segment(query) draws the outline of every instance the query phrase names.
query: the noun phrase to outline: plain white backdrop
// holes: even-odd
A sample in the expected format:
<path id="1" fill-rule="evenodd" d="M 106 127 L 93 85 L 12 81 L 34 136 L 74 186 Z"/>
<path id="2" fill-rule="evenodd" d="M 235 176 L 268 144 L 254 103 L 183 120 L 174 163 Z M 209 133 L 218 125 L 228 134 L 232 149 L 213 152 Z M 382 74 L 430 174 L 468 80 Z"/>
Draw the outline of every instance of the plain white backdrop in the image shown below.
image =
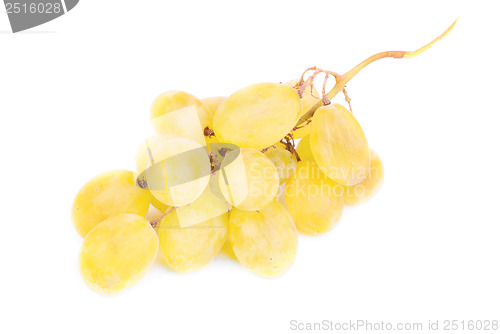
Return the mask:
<path id="1" fill-rule="evenodd" d="M 58 19 L 20 34 L 11 34 L 6 13 L 0 12 L 0 118 L 2 228 L 0 234 L 0 333 L 291 333 L 290 320 L 304 322 L 364 320 L 375 322 L 420 322 L 454 320 L 500 320 L 500 194 L 500 170 L 499 43 L 500 24 L 494 1 L 461 2 L 453 1 L 410 2 L 282 1 L 81 1 L 71 12 Z M 371 146 L 381 155 L 385 168 L 385 184 L 376 197 L 364 205 L 347 209 L 334 231 L 318 237 L 301 236 L 295 265 L 284 275 L 273 280 L 259 278 L 229 259 L 219 258 L 199 272 L 182 275 L 156 265 L 137 285 L 115 296 L 106 298 L 91 291 L 80 278 L 77 263 L 81 241 L 70 220 L 72 200 L 80 187 L 94 175 L 116 168 L 133 169 L 135 152 L 142 141 L 154 132 L 149 121 L 149 107 L 158 93 L 174 89 L 185 90 L 201 98 L 229 94 L 251 83 L 287 81 L 298 77 L 305 68 L 314 65 L 342 73 L 374 53 L 387 50 L 412 50 L 426 43 L 446 29 L 459 16 L 459 22 L 449 36 L 417 58 L 405 60 L 382 60 L 366 68 L 347 86 L 355 114 L 364 129 Z"/>

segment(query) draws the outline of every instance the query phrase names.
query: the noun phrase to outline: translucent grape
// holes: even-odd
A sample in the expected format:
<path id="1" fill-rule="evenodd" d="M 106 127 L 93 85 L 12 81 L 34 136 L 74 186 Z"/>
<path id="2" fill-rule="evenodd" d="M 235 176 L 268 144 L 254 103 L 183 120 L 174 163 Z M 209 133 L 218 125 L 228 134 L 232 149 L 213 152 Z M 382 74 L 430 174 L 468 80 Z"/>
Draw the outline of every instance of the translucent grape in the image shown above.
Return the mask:
<path id="1" fill-rule="evenodd" d="M 168 205 L 159 201 L 149 190 L 147 190 L 149 194 L 151 205 L 152 205 L 161 212 L 163 213 L 167 211 L 167 210 L 172 207 Z"/>
<path id="2" fill-rule="evenodd" d="M 208 97 L 210 98 L 205 98 L 201 100 L 209 109 L 211 112 L 214 116 L 219 106 L 226 98 L 227 97 Z"/>
<path id="3" fill-rule="evenodd" d="M 143 173 L 147 168 L 150 163 L 151 158 L 150 154 L 159 146 L 170 138 L 174 137 L 170 135 L 156 135 L 150 137 L 140 146 L 136 155 L 136 169 L 139 173 Z M 159 201 L 150 191 L 146 189 L 149 193 L 151 204 L 160 211 L 163 212 L 167 211 L 171 207 L 166 204 Z"/>
<path id="4" fill-rule="evenodd" d="M 161 202 L 170 206 L 182 206 L 191 203 L 203 193 L 209 181 L 211 169 L 210 162 L 206 149 L 194 140 L 188 138 L 174 137 L 163 142 L 151 152 L 152 161 L 149 162 L 146 171 L 141 174 L 141 178 L 145 180 L 152 194 Z"/>
<path id="5" fill-rule="evenodd" d="M 372 150 L 370 150 L 370 167 L 368 175 L 366 179 L 360 183 L 356 185 L 352 186 L 344 186 L 344 203 L 348 205 L 354 205 L 365 201 L 369 199 L 381 188 L 383 180 L 384 174 L 384 169 L 380 157 Z"/>
<path id="6" fill-rule="evenodd" d="M 315 161 L 326 175 L 339 184 L 350 186 L 360 183 L 366 178 L 369 168 L 370 160 L 368 143 L 361 127 L 357 121 L 349 111 L 339 104 L 335 104 L 322 107 L 317 109 L 313 117 L 310 133 L 310 142 L 311 148 Z"/>
<path id="7" fill-rule="evenodd" d="M 174 270 L 180 272 L 187 272 L 199 269 L 206 265 L 212 260 L 222 247 L 226 238 L 227 230 L 228 214 L 226 213 L 217 217 L 198 224 L 186 227 L 181 227 L 175 211 L 166 216 L 162 221 L 158 229 L 158 233 L 161 251 L 166 264 Z"/>
<path id="8" fill-rule="evenodd" d="M 277 147 L 271 147 L 265 151 L 265 155 L 272 161 L 278 171 L 279 179 L 280 184 L 284 182 L 293 174 L 295 170 L 297 165 L 297 161 L 295 156 L 289 151 L 284 148 L 280 145 L 274 145 Z"/>
<path id="9" fill-rule="evenodd" d="M 225 199 L 235 207 L 244 210 L 258 210 L 266 206 L 277 197 L 279 182 L 279 176 L 276 168 L 269 158 L 257 150 L 246 148 L 238 150 L 234 150 L 226 154 L 221 166 L 219 178 L 219 184 L 221 192 Z"/>
<path id="10" fill-rule="evenodd" d="M 310 93 L 312 92 L 309 86 L 304 93 L 301 99 L 303 108 L 303 113 L 305 113 L 313 106 L 319 101 L 319 94 L 315 88 L 312 89 L 314 96 Z M 310 124 L 293 131 L 293 135 L 295 139 L 303 138 L 309 134 Z M 292 80 L 285 83 L 286 86 L 294 87 L 298 83 L 298 79 Z"/>
<path id="11" fill-rule="evenodd" d="M 217 175 L 211 175 L 209 184 L 201 195 L 193 202 L 187 205 L 177 208 L 174 213 L 177 217 L 179 221 L 179 225 L 182 227 L 186 227 L 204 222 L 208 220 L 222 215 L 227 213 L 232 209 L 232 205 L 226 201 L 219 188 L 219 184 Z"/>
<path id="12" fill-rule="evenodd" d="M 283 84 L 267 83 L 261 83 L 241 89 L 222 102 L 214 116 L 214 131 L 221 142 L 231 143 L 246 148 L 261 150 L 272 145 L 280 140 L 293 129 L 302 113 L 302 106 L 297 90 Z"/>
<path id="13" fill-rule="evenodd" d="M 85 238 L 80 253 L 80 272 L 86 284 L 96 291 L 107 294 L 113 294 L 136 283 L 145 273 L 154 261 L 158 247 L 158 237 L 148 221 L 143 217 L 132 214 L 122 214 L 104 220 L 90 231 Z"/>
<path id="14" fill-rule="evenodd" d="M 235 255 L 241 264 L 260 276 L 271 277 L 281 274 L 292 264 L 295 258 L 297 245 L 297 232 L 293 222 L 287 210 L 275 200 L 266 207 L 257 211 L 245 211 L 237 209 L 233 209 L 230 214 L 229 227 L 229 238 Z"/>
<path id="15" fill-rule="evenodd" d="M 221 249 L 219 254 L 227 258 L 229 258 L 233 260 L 237 260 L 236 256 L 235 256 L 228 236 Z"/>
<path id="16" fill-rule="evenodd" d="M 136 214 L 140 216 L 145 216 L 148 211 L 150 205 L 150 201 L 148 192 L 140 188 L 137 184 L 137 175 L 131 171 L 123 170 L 115 170 L 101 174 L 87 182 L 79 191 L 74 201 L 72 212 L 72 218 L 75 228 L 82 237 L 85 237 L 91 229 L 102 221 L 112 216 L 125 213 Z"/>
<path id="17" fill-rule="evenodd" d="M 297 169 L 294 174 L 286 183 L 285 198 L 288 211 L 289 211 L 298 230 L 307 234 L 317 234 L 329 231 L 341 217 L 343 209 L 342 187 L 324 175 L 316 164 L 311 161 L 302 161 L 298 163 Z"/>
<path id="18" fill-rule="evenodd" d="M 299 156 L 302 161 L 314 161 L 314 159 L 313 155 L 311 151 L 310 142 L 310 136 L 306 136 L 300 140 L 296 148 L 296 150 Z"/>
<path id="19" fill-rule="evenodd" d="M 205 145 L 203 130 L 207 127 L 212 128 L 212 120 L 213 116 L 209 109 L 199 99 L 192 95 L 181 91 L 168 91 L 157 97 L 152 106 L 151 111 L 151 119 L 153 127 L 158 134 L 167 134 L 194 139 L 203 146 Z"/>
<path id="20" fill-rule="evenodd" d="M 154 135 L 145 140 L 145 141 L 139 148 L 136 155 L 136 168 L 138 173 L 143 173 L 151 162 L 152 154 L 157 148 L 168 140 L 176 137 L 178 137 L 174 135 Z"/>

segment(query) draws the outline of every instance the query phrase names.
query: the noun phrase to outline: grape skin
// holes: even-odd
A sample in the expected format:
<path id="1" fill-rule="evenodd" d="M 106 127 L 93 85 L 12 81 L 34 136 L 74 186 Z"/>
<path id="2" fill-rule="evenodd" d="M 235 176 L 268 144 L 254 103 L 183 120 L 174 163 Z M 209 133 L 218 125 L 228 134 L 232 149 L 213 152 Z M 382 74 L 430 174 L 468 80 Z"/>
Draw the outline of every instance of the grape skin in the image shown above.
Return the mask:
<path id="1" fill-rule="evenodd" d="M 207 127 L 213 129 L 212 122 L 213 116 L 210 110 L 196 97 L 188 93 L 181 91 L 167 91 L 156 98 L 152 106 L 150 116 L 153 127 L 158 134 L 176 135 L 181 137 L 185 137 L 193 139 L 197 141 L 204 146 L 205 144 L 203 131 Z"/>
<path id="2" fill-rule="evenodd" d="M 319 167 L 313 161 L 302 161 L 298 163 L 297 169 L 292 177 L 287 181 L 285 191 L 285 198 L 288 211 L 289 211 L 298 230 L 307 234 L 320 234 L 331 230 L 341 217 L 343 209 L 343 202 L 342 187 L 330 179 L 320 171 Z"/>
<path id="3" fill-rule="evenodd" d="M 367 175 L 370 163 L 369 147 L 366 138 L 362 129 L 357 121 L 348 110 L 339 104 L 335 104 L 318 108 L 313 117 L 310 134 L 310 144 L 312 153 L 316 162 L 325 174 L 337 183 L 348 186 L 356 185 L 364 180 Z"/>
<path id="4" fill-rule="evenodd" d="M 201 100 L 208 108 L 212 114 L 214 116 L 219 106 L 226 98 L 227 97 L 209 97 Z"/>
<path id="5" fill-rule="evenodd" d="M 296 150 L 299 156 L 302 161 L 314 161 L 314 158 L 311 150 L 310 143 L 310 136 L 306 136 L 300 140 L 297 146 Z"/>
<path id="6" fill-rule="evenodd" d="M 279 145 L 274 145 L 277 147 L 272 147 L 265 151 L 265 155 L 272 161 L 276 168 L 278 172 L 279 178 L 279 183 L 281 184 L 287 180 L 294 172 L 297 165 L 297 161 L 294 155 L 289 151 Z"/>
<path id="7" fill-rule="evenodd" d="M 198 224 L 186 227 L 181 227 L 175 210 L 162 220 L 158 228 L 158 233 L 160 245 L 160 249 L 165 262 L 169 267 L 178 272 L 188 272 L 197 270 L 208 264 L 220 250 L 224 244 L 227 232 L 228 214 L 226 213 L 214 218 Z"/>
<path id="8" fill-rule="evenodd" d="M 244 210 L 258 210 L 265 207 L 276 198 L 278 192 L 279 182 L 279 177 L 278 172 L 271 160 L 262 153 L 256 150 L 248 148 L 244 148 L 227 153 L 221 165 L 221 169 L 219 173 L 219 185 L 221 192 L 225 199 L 235 207 Z"/>
<path id="9" fill-rule="evenodd" d="M 98 175 L 83 186 L 78 193 L 74 201 L 72 211 L 72 218 L 75 228 L 82 237 L 85 237 L 92 228 L 104 220 L 112 216 L 125 213 L 136 214 L 140 216 L 145 216 L 148 211 L 150 204 L 150 200 L 148 191 L 142 189 L 136 184 L 137 176 L 134 172 L 125 170 L 115 170 Z"/>
<path id="10" fill-rule="evenodd" d="M 231 244 L 229 240 L 229 236 L 228 236 L 221 249 L 219 254 L 220 254 L 225 257 L 237 261 L 237 259 L 232 248 Z"/>
<path id="11" fill-rule="evenodd" d="M 154 151 L 160 146 L 170 139 L 177 137 L 173 135 L 154 135 L 145 140 L 138 149 L 135 160 L 136 162 L 136 169 L 139 174 L 145 171 L 151 162 L 151 158 L 150 154 Z"/>
<path id="12" fill-rule="evenodd" d="M 273 277 L 281 274 L 289 268 L 293 262 L 295 258 L 297 246 L 297 231 L 293 222 L 287 210 L 275 200 L 266 207 L 257 211 L 246 211 L 237 209 L 233 209 L 230 213 L 229 226 L 229 239 L 235 255 L 241 264 L 256 274 L 265 277 Z"/>
<path id="13" fill-rule="evenodd" d="M 136 169 L 139 174 L 145 171 L 150 163 L 150 152 L 153 152 L 156 148 L 169 139 L 174 137 L 170 135 L 155 135 L 148 138 L 139 148 L 137 152 L 135 160 L 136 162 Z M 165 213 L 170 207 L 170 206 L 159 201 L 149 190 L 145 190 L 149 193 L 150 200 L 152 205 L 160 211 Z"/>
<path id="14" fill-rule="evenodd" d="M 146 180 L 152 194 L 161 202 L 170 206 L 183 206 L 193 202 L 201 195 L 209 182 L 211 168 L 207 152 L 199 143 L 189 138 L 175 137 L 162 142 L 152 153 L 153 162 L 155 166 L 155 170 L 150 170 L 152 163 L 148 162 L 148 168 L 146 172 Z"/>
<path id="15" fill-rule="evenodd" d="M 144 217 L 132 214 L 123 214 L 106 219 L 91 230 L 85 238 L 81 249 L 79 262 L 81 274 L 86 284 L 96 291 L 106 294 L 113 294 L 135 284 L 146 272 L 153 262 L 156 256 L 159 242 L 155 231 Z"/>
<path id="16" fill-rule="evenodd" d="M 217 175 L 211 175 L 209 184 L 201 195 L 193 202 L 185 206 L 177 207 L 175 213 L 178 218 L 180 227 L 186 227 L 204 222 L 210 219 L 212 219 L 227 213 L 232 209 L 232 205 L 226 201 L 217 187 L 219 186 Z"/>
<path id="17" fill-rule="evenodd" d="M 302 104 L 303 108 L 303 113 L 305 113 L 319 101 L 319 95 L 317 91 L 314 87 L 312 89 L 314 96 L 311 93 L 311 89 L 309 86 L 304 93 L 301 99 Z M 300 128 L 292 132 L 295 139 L 299 139 L 309 135 L 310 125 L 305 126 Z M 298 83 L 299 79 L 295 79 L 297 80 L 292 80 L 285 83 L 286 86 L 294 87 Z"/>
<path id="18" fill-rule="evenodd" d="M 163 213 L 167 211 L 167 210 L 171 208 L 172 207 L 168 205 L 159 201 L 149 190 L 147 190 L 149 194 L 150 201 L 152 206 L 159 210 L 159 211 Z"/>
<path id="19" fill-rule="evenodd" d="M 296 90 L 283 84 L 267 83 L 262 83 L 249 86 L 238 91 L 222 102 L 214 116 L 213 123 L 215 132 L 220 141 L 230 143 L 243 148 L 252 148 L 260 150 L 270 146 L 279 141 L 292 130 L 302 113 L 302 104 Z"/>
<path id="20" fill-rule="evenodd" d="M 366 179 L 360 183 L 356 185 L 352 186 L 344 186 L 344 203 L 347 205 L 354 205 L 359 204 L 366 201 L 375 195 L 376 192 L 381 188 L 383 180 L 384 174 L 384 170 L 382 162 L 380 158 L 374 150 L 370 150 L 370 167 L 368 175 Z"/>

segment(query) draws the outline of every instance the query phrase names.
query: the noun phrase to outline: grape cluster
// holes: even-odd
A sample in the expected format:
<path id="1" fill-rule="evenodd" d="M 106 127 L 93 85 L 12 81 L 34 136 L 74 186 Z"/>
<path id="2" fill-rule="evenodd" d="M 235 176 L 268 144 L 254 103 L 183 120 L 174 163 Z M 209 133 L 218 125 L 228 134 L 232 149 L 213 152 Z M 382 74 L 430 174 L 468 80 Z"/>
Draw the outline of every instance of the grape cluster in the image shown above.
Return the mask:
<path id="1" fill-rule="evenodd" d="M 350 100 L 345 91 L 345 84 L 366 65 L 384 57 L 409 58 L 429 47 L 432 43 L 414 52 L 392 51 L 374 55 L 343 75 L 315 68 L 312 75 L 283 83 L 261 83 L 246 87 L 227 97 L 214 97 L 201 100 L 190 94 L 180 91 L 169 91 L 157 97 L 152 106 L 150 115 L 155 134 L 141 145 L 136 155 L 136 171 L 116 170 L 102 174 L 89 181 L 78 193 L 73 205 L 72 216 L 76 230 L 84 239 L 80 255 L 80 273 L 90 287 L 105 294 L 113 294 L 137 282 L 145 274 L 159 253 L 163 264 L 178 272 L 187 272 L 203 268 L 222 250 L 231 252 L 243 266 L 262 277 L 273 277 L 283 273 L 293 263 L 297 248 L 298 232 L 315 235 L 330 231 L 341 217 L 344 205 L 355 205 L 372 197 L 381 186 L 384 173 L 381 159 L 370 147 L 362 129 L 351 111 L 339 104 L 331 104 L 331 98 L 343 91 L 350 108 Z M 325 80 L 321 94 L 313 87 L 317 74 L 324 74 Z M 151 205 L 162 213 L 150 222 L 145 217 Z M 335 87 L 327 94 L 324 88 L 329 77 L 335 77 Z"/>

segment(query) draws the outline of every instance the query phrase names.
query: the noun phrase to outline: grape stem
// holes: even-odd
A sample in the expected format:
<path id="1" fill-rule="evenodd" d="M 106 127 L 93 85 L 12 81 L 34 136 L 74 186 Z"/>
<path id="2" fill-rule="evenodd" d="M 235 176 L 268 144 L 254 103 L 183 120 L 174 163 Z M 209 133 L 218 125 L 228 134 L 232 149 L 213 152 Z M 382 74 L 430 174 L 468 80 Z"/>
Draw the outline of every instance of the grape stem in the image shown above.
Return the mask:
<path id="1" fill-rule="evenodd" d="M 170 207 L 167 211 L 155 219 L 149 222 L 153 228 L 156 228 L 158 224 L 162 221 L 163 218 L 172 212 L 177 208 L 175 207 Z"/>
<path id="2" fill-rule="evenodd" d="M 302 124 L 306 122 L 312 118 L 316 110 L 321 106 L 330 104 L 330 102 L 339 92 L 343 92 L 351 109 L 350 100 L 344 88 L 348 82 L 366 66 L 380 59 L 387 58 L 396 58 L 394 59 L 410 58 L 414 57 L 425 51 L 448 34 L 449 34 L 454 27 L 458 19 L 440 35 L 432 41 L 415 51 L 387 51 L 378 53 L 366 59 L 344 74 L 340 75 L 334 72 L 322 70 L 316 67 L 311 67 L 305 70 L 296 86 L 300 97 L 310 85 L 312 93 L 314 80 L 319 73 L 325 73 L 325 81 L 323 85 L 323 97 L 301 117 L 295 127 L 295 129 L 300 128 Z M 326 80 L 330 74 L 335 77 L 336 82 L 334 87 L 326 95 L 325 92 Z M 311 76 L 304 80 L 304 77 L 307 72 L 312 70 L 316 71 Z"/>
<path id="3" fill-rule="evenodd" d="M 280 142 L 286 146 L 286 150 L 287 150 L 293 154 L 296 158 L 297 161 L 301 161 L 301 159 L 298 153 L 295 148 L 295 144 L 294 140 L 293 135 L 289 134 L 290 135 L 286 135 Z"/>

